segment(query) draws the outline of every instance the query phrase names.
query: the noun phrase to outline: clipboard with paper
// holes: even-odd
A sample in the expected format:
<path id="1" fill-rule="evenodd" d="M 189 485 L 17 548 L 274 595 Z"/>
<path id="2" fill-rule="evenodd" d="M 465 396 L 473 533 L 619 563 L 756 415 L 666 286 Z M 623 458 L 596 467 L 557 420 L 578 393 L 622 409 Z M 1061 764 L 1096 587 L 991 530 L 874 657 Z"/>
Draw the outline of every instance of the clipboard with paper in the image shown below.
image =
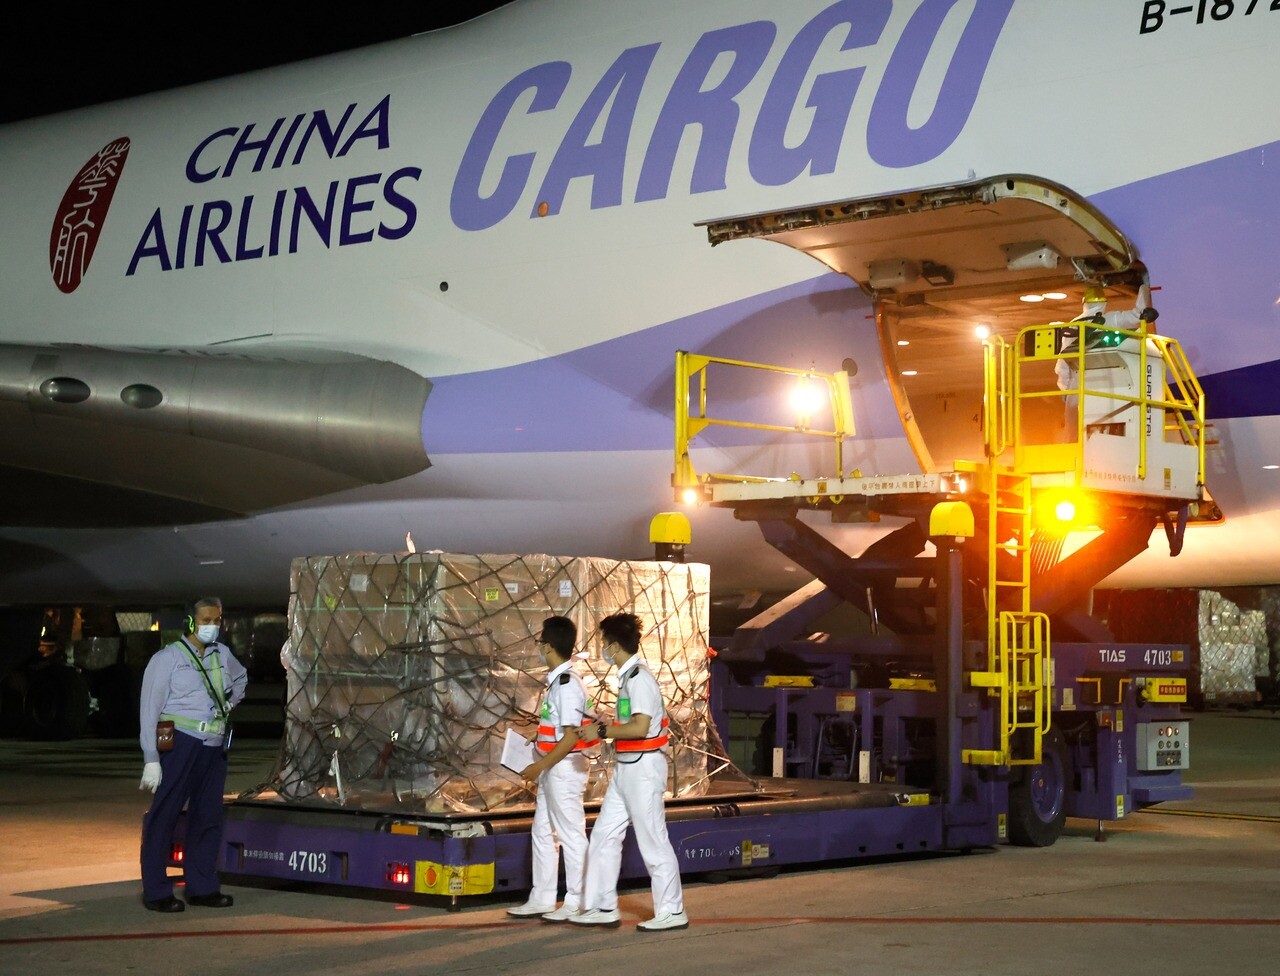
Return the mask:
<path id="1" fill-rule="evenodd" d="M 502 766 L 518 774 L 535 761 L 537 757 L 535 748 L 533 743 L 511 728 L 506 729 L 500 762 Z"/>

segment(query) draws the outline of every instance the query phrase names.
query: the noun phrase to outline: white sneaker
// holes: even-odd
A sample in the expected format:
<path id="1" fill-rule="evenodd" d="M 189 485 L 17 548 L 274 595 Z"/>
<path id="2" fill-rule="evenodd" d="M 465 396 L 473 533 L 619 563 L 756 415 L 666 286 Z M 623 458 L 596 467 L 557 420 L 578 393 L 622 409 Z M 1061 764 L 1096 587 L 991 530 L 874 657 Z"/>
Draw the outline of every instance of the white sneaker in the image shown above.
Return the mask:
<path id="1" fill-rule="evenodd" d="M 636 926 L 638 930 L 647 932 L 686 929 L 689 925 L 689 919 L 686 913 L 682 911 L 677 913 L 666 912 L 660 913 L 651 919 L 641 922 Z"/>
<path id="2" fill-rule="evenodd" d="M 525 904 L 507 910 L 506 914 L 511 917 L 518 918 L 539 918 L 555 909 L 555 905 L 536 904 L 532 902 L 526 902 Z"/>
<path id="3" fill-rule="evenodd" d="M 560 923 L 571 920 L 580 913 L 576 909 L 572 909 L 567 906 L 563 906 L 542 916 L 542 920 L 546 922 L 556 923 Z"/>
<path id="4" fill-rule="evenodd" d="M 612 910 L 588 909 L 570 917 L 568 921 L 575 924 L 611 927 L 618 927 L 620 923 L 620 912 L 616 909 Z"/>

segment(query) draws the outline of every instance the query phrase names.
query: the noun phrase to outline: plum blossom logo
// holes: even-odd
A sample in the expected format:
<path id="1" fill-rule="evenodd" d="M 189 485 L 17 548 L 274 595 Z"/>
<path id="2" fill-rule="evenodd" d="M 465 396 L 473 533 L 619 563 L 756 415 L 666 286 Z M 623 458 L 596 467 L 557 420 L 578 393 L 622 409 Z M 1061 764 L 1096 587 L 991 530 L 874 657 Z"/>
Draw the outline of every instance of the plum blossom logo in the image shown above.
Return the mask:
<path id="1" fill-rule="evenodd" d="M 111 141 L 91 157 L 72 180 L 62 199 L 53 222 L 50 240 L 50 267 L 54 282 L 61 291 L 68 294 L 76 290 L 87 273 L 130 149 L 130 139 L 122 137 Z"/>

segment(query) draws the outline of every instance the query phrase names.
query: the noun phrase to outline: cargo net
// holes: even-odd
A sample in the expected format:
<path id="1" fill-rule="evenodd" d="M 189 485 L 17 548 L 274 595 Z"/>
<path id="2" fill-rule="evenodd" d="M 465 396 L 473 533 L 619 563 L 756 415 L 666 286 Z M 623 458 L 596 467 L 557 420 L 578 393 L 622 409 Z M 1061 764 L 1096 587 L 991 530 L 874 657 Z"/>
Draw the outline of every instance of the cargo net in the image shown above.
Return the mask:
<path id="1" fill-rule="evenodd" d="M 1269 677 L 1270 655 L 1264 611 L 1258 610 L 1244 610 L 1215 591 L 1201 590 L 1199 596 L 1198 629 L 1201 691 L 1206 702 L 1222 704 L 1245 704 L 1257 700 L 1257 677 Z"/>
<path id="2" fill-rule="evenodd" d="M 708 568 L 704 565 L 527 555 L 359 554 L 293 560 L 289 636 L 282 653 L 288 696 L 282 749 L 269 781 L 242 796 L 301 804 L 426 814 L 476 814 L 527 809 L 534 796 L 517 774 L 499 763 L 508 727 L 532 740 L 547 674 L 535 643 L 543 620 L 554 613 L 572 619 L 579 633 L 573 665 L 586 684 L 589 707 L 605 719 L 614 716 L 616 674 L 602 659 L 598 621 L 615 612 L 634 612 L 642 622 L 641 656 L 660 684 L 670 725 L 670 794 L 678 798 L 753 789 L 752 782 L 732 765 L 713 724 L 708 704 Z M 609 764 L 589 750 L 588 802 L 604 795 Z"/>

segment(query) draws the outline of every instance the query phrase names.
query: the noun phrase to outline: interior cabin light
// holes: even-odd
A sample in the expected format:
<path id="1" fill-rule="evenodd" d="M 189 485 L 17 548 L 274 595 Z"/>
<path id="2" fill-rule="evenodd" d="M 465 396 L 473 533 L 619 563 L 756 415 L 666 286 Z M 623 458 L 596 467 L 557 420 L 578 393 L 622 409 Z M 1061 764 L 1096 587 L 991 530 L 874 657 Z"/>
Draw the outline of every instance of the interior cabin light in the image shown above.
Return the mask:
<path id="1" fill-rule="evenodd" d="M 906 376 L 914 376 L 918 375 L 918 370 L 907 369 L 909 370 L 903 370 L 901 375 Z"/>
<path id="2" fill-rule="evenodd" d="M 1280 465 L 1276 464 L 1267 464 L 1263 466 L 1263 470 L 1275 470 L 1280 469 Z"/>
<path id="3" fill-rule="evenodd" d="M 991 330 L 989 326 L 985 324 L 980 324 L 975 327 L 975 334 L 979 340 L 986 340 L 991 334 Z"/>
<path id="4" fill-rule="evenodd" d="M 1044 299 L 1057 301 L 1067 299 L 1067 294 L 1063 292 L 1055 291 L 1053 292 L 1047 292 L 1042 295 Z"/>
<path id="5" fill-rule="evenodd" d="M 1020 297 L 1020 301 L 1027 303 L 1038 303 L 1044 301 L 1044 296 L 1040 294 L 1025 294 Z"/>
<path id="6" fill-rule="evenodd" d="M 911 341 L 904 339 L 897 340 L 897 346 L 902 347 L 909 346 Z"/>

